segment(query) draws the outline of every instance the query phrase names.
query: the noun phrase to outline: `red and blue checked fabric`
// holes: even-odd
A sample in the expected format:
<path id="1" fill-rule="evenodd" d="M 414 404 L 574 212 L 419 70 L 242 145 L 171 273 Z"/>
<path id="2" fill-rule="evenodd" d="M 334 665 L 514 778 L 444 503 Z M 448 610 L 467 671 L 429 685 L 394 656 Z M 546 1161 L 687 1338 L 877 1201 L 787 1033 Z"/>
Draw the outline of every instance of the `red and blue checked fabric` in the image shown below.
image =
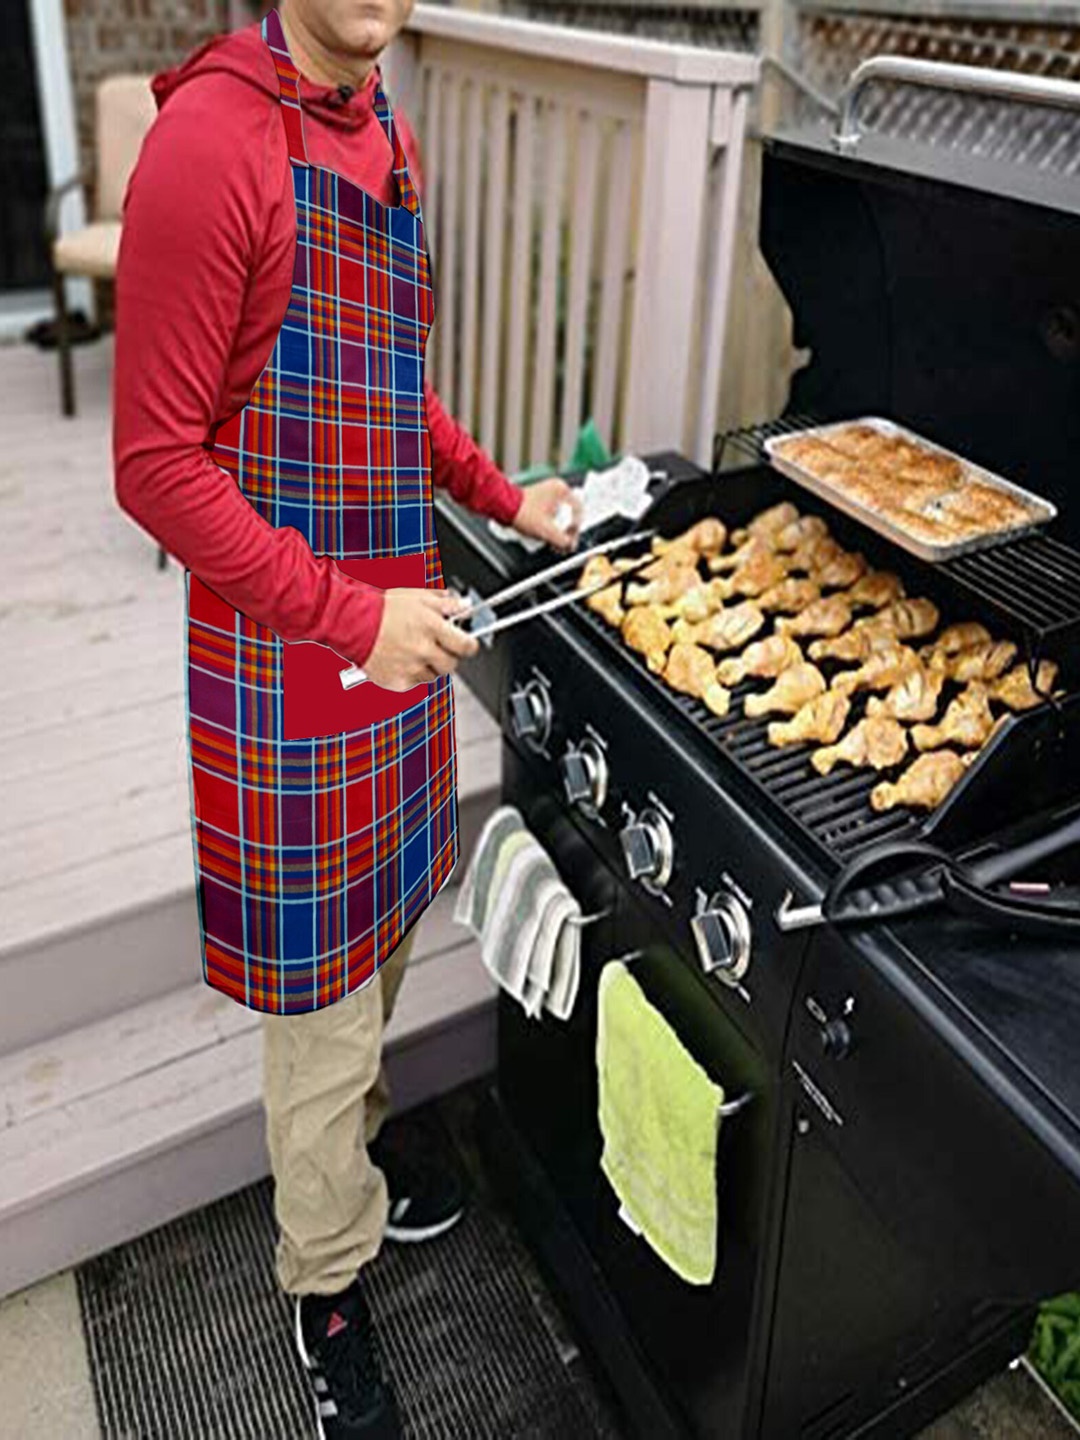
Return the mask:
<path id="1" fill-rule="evenodd" d="M 289 642 L 228 605 L 189 571 L 185 573 L 186 625 L 185 660 L 191 814 L 204 979 L 210 986 L 259 1012 L 304 1013 L 332 1004 L 367 983 L 446 882 L 458 858 L 455 723 L 450 676 L 405 693 L 389 717 L 302 739 L 285 738 L 284 703 Z M 384 206 L 350 181 L 307 162 L 297 78 L 276 9 L 261 22 L 278 71 L 296 206 L 297 234 L 292 297 L 273 351 L 244 409 L 217 430 L 211 454 L 272 525 L 296 527 L 318 555 L 329 555 L 361 579 L 365 560 L 378 567 L 397 560 L 429 587 L 443 584 L 435 531 L 429 443 L 423 396 L 424 352 L 434 308 L 421 210 L 379 76 L 374 105 L 393 152 L 397 205 Z M 373 691 L 385 712 L 387 693 L 368 684 L 349 694 Z"/>

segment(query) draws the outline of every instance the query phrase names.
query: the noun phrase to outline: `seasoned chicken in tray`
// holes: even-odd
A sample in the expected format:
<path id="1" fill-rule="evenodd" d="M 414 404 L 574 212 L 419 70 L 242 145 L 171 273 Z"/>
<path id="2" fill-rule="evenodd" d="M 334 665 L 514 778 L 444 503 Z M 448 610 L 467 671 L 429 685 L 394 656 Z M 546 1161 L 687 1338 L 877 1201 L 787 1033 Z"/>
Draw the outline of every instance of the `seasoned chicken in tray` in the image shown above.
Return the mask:
<path id="1" fill-rule="evenodd" d="M 871 717 L 887 717 L 903 722 L 932 721 L 936 716 L 946 678 L 942 672 L 928 670 L 921 666 L 911 670 L 883 697 L 871 696 L 867 703 L 866 714 Z"/>
<path id="2" fill-rule="evenodd" d="M 819 744 L 827 744 L 835 740 L 842 732 L 850 711 L 850 702 L 846 696 L 830 690 L 801 706 L 789 720 L 770 722 L 767 728 L 768 743 L 776 747 L 813 741 Z"/>
<path id="3" fill-rule="evenodd" d="M 785 670 L 800 663 L 804 658 L 797 642 L 785 635 L 773 635 L 751 644 L 738 656 L 722 660 L 717 668 L 717 677 L 725 685 L 732 686 L 747 678 L 775 678 Z"/>
<path id="4" fill-rule="evenodd" d="M 870 795 L 870 806 L 877 812 L 888 811 L 902 805 L 924 809 L 935 809 L 963 777 L 966 767 L 965 760 L 954 752 L 945 750 L 921 755 L 899 778 L 895 783 L 883 782 L 875 786 Z"/>
<path id="5" fill-rule="evenodd" d="M 643 654 L 650 669 L 661 673 L 665 664 L 667 653 L 674 639 L 670 627 L 654 606 L 635 606 L 628 611 L 621 625 L 621 635 L 630 648 Z"/>
<path id="6" fill-rule="evenodd" d="M 992 698 L 1007 706 L 1009 710 L 1020 711 L 1031 709 L 1042 703 L 1051 695 L 1058 673 L 1058 666 L 1052 661 L 1044 660 L 1039 662 L 1033 688 L 1028 666 L 1024 664 L 1019 665 L 994 682 L 991 687 Z"/>
<path id="7" fill-rule="evenodd" d="M 994 728 L 995 720 L 989 704 L 989 692 L 984 685 L 975 681 L 950 703 L 939 725 L 915 724 L 910 735 L 915 748 L 920 751 L 930 751 L 951 744 L 967 749 L 978 749 L 986 742 Z"/>
<path id="8" fill-rule="evenodd" d="M 772 687 L 763 693 L 748 695 L 744 703 L 744 714 L 749 717 L 757 717 L 776 712 L 793 714 L 810 701 L 824 693 L 827 687 L 823 676 L 817 667 L 805 662 L 801 662 L 780 674 Z"/>
<path id="9" fill-rule="evenodd" d="M 852 608 L 844 596 L 838 594 L 816 599 L 792 618 L 779 618 L 776 623 L 777 633 L 804 636 L 827 637 L 838 636 L 852 623 Z"/>
<path id="10" fill-rule="evenodd" d="M 908 736 L 905 727 L 891 717 L 863 717 L 838 744 L 828 745 L 812 754 L 811 762 L 819 774 L 827 775 L 841 762 L 857 768 L 887 769 L 902 762 L 908 750 Z"/>
<path id="11" fill-rule="evenodd" d="M 896 685 L 914 669 L 919 668 L 921 664 L 916 653 L 907 646 L 894 642 L 890 646 L 873 652 L 857 670 L 842 672 L 833 679 L 832 688 L 849 694 L 862 689 L 886 690 Z"/>
<path id="12" fill-rule="evenodd" d="M 698 624 L 678 619 L 673 626 L 673 637 L 676 641 L 692 643 L 720 651 L 742 649 L 767 624 L 764 612 L 752 601 L 745 601 L 731 607 L 715 611 Z"/>

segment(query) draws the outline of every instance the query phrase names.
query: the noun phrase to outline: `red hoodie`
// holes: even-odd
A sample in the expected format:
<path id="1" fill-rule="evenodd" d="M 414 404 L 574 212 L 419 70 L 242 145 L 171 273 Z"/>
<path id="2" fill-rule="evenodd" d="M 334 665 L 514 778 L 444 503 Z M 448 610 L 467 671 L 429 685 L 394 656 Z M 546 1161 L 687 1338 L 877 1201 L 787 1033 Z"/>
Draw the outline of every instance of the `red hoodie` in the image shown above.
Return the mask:
<path id="1" fill-rule="evenodd" d="M 361 664 L 374 643 L 381 619 L 383 591 L 346 577 L 328 557 L 316 557 L 298 530 L 265 522 L 210 453 L 217 427 L 246 404 L 282 326 L 291 290 L 296 214 L 274 62 L 256 23 L 202 44 L 179 66 L 154 76 L 153 89 L 159 112 L 143 144 L 125 195 L 117 277 L 113 438 L 117 500 L 125 511 L 229 604 L 288 640 L 314 640 Z M 308 158 L 313 165 L 337 171 L 385 203 L 393 203 L 392 152 L 373 108 L 375 71 L 352 95 L 300 80 Z M 516 514 L 523 494 L 446 411 L 426 383 L 426 412 L 432 440 L 432 480 L 470 508 L 509 524 Z M 423 192 L 415 138 L 399 111 L 395 119 L 416 186 Z"/>

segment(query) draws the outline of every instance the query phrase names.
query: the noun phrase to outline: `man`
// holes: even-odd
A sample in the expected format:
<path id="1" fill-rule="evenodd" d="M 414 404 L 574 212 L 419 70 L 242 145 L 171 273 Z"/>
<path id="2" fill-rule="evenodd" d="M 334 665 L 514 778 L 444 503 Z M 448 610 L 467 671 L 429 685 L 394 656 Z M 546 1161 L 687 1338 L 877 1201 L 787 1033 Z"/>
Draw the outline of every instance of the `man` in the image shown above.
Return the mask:
<path id="1" fill-rule="evenodd" d="M 205 979 L 264 1015 L 265 1101 L 279 1231 L 277 1275 L 295 1301 L 296 1344 L 310 1376 L 322 1436 L 383 1438 L 400 1434 L 394 1397 L 380 1372 L 359 1269 L 377 1253 L 383 1236 L 414 1241 L 444 1232 L 463 1211 L 458 1185 L 378 1136 L 388 1104 L 380 1044 L 417 922 L 457 857 L 451 674 L 478 643 L 451 620 L 461 601 L 443 588 L 431 512 L 432 482 L 466 505 L 564 550 L 575 545 L 581 507 L 561 480 L 517 488 L 447 414 L 423 378 L 423 350 L 433 311 L 419 202 L 415 144 L 383 94 L 377 58 L 408 17 L 412 0 L 284 0 L 258 24 L 209 42 L 153 82 L 159 112 L 129 183 L 117 280 L 114 445 L 118 503 L 184 565 L 193 834 Z M 336 672 L 347 659 L 366 671 L 347 727 L 330 723 L 330 692 L 314 695 L 314 718 L 296 720 L 302 695 L 295 655 L 315 651 Z M 409 573 L 409 584 L 374 578 Z"/>

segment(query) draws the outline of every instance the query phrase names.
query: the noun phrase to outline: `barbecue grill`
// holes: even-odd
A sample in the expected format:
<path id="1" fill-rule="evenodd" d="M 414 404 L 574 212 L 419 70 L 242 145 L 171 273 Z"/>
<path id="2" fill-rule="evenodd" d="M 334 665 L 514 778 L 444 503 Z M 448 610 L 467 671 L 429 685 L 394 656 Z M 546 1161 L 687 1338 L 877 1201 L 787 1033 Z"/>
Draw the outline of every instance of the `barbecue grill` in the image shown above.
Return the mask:
<path id="1" fill-rule="evenodd" d="M 1080 1226 L 1080 771 L 1080 507 L 1071 469 L 1080 418 L 1080 202 L 1050 178 L 870 136 L 840 152 L 816 130 L 766 141 L 761 245 L 795 312 L 796 340 L 812 353 L 780 422 L 718 439 L 708 472 L 671 450 L 645 457 L 659 478 L 641 524 L 671 536 L 709 513 L 736 527 L 783 498 L 825 518 L 837 539 L 937 602 L 947 620 L 975 619 L 1015 641 L 1032 664 L 1045 654 L 1061 664 L 1062 694 L 1002 726 L 937 810 L 873 812 L 864 771 L 814 772 L 805 747 L 771 748 L 762 721 L 743 716 L 740 686 L 724 719 L 672 689 L 592 610 L 575 606 L 483 642 L 466 675 L 504 728 L 504 799 L 519 807 L 592 918 L 582 935 L 582 989 L 571 1021 L 531 1020 L 500 999 L 498 1071 L 483 1132 L 488 1159 L 589 1348 L 610 1376 L 632 1434 L 809 1440 L 908 1435 L 1024 1349 L 1038 1299 L 1075 1284 Z M 720 1265 L 710 1287 L 683 1285 L 625 1225 L 599 1165 L 594 1048 L 598 972 L 614 957 L 625 957 L 649 997 L 730 1096 L 749 1098 L 722 1126 L 718 1179 Z M 888 416 L 1053 500 L 1060 518 L 1043 532 L 936 565 L 910 556 L 773 471 L 761 451 L 769 433 L 864 414 Z M 499 543 L 481 522 L 439 502 L 438 524 L 447 583 L 484 595 L 544 562 Z M 1023 899 L 1001 882 L 1026 881 Z"/>

